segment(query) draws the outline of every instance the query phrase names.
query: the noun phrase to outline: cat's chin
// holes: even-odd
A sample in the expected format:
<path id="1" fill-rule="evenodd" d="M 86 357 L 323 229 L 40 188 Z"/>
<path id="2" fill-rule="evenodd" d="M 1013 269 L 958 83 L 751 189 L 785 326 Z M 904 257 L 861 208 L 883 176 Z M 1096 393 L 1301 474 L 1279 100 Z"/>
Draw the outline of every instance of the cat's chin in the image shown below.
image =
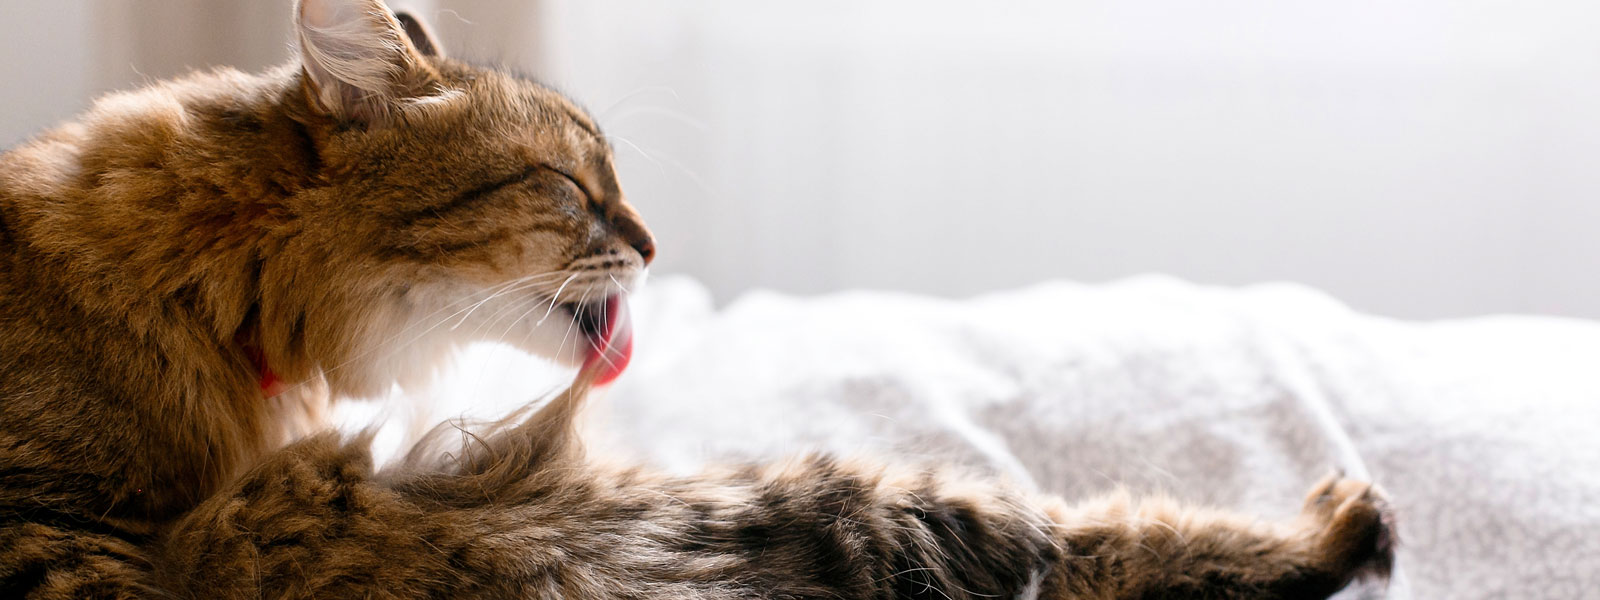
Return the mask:
<path id="1" fill-rule="evenodd" d="M 561 317 L 542 319 L 552 323 L 536 324 L 534 334 L 523 338 L 522 350 L 554 361 L 562 365 L 593 371 L 595 385 L 602 385 L 612 382 L 624 371 L 631 359 L 633 344 L 633 329 L 626 294 L 614 293 L 598 301 L 561 304 L 555 308 Z"/>
<path id="2" fill-rule="evenodd" d="M 578 322 L 588 342 L 582 366 L 586 370 L 595 369 L 596 385 L 605 385 L 615 380 L 625 369 L 630 362 L 633 348 L 633 331 L 630 310 L 624 293 L 616 293 L 599 303 L 599 310 L 579 311 Z"/>

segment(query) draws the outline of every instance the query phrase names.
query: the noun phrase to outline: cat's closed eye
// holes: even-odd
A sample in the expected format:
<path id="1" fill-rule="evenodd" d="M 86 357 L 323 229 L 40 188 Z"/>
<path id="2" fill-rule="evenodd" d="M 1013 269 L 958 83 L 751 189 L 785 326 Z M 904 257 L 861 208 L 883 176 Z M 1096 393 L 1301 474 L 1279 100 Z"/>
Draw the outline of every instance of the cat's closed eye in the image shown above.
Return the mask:
<path id="1" fill-rule="evenodd" d="M 586 203 L 593 202 L 594 196 L 574 176 L 560 169 L 554 167 L 544 166 L 543 168 L 547 169 L 561 176 L 577 193 L 580 198 Z"/>

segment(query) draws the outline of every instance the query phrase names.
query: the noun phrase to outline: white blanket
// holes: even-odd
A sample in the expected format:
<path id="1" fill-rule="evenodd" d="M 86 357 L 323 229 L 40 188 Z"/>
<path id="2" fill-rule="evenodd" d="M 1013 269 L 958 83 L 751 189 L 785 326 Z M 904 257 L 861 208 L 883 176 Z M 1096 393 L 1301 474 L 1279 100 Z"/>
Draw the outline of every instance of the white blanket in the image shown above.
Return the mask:
<path id="1" fill-rule="evenodd" d="M 1357 314 L 1319 293 L 1289 284 L 1217 290 L 1154 277 L 1100 286 L 1055 283 L 958 302 L 866 291 L 806 299 L 754 292 L 718 311 L 702 287 L 688 279 L 657 280 L 635 298 L 638 347 L 633 367 L 596 406 L 594 443 L 671 469 L 688 470 L 709 460 L 774 457 L 813 449 L 969 463 L 1068 497 L 1086 496 L 1120 485 L 1273 516 L 1292 515 L 1306 486 L 1335 467 L 1375 480 L 1388 490 L 1400 512 L 1401 562 L 1397 580 L 1387 593 L 1356 589 L 1343 597 L 1557 599 L 1595 597 L 1600 581 L 1600 323 L 1549 318 L 1501 317 L 1409 324 Z M 532 376 L 524 360 L 478 352 L 439 394 L 443 398 L 500 398 L 500 407 L 475 406 L 470 413 L 490 413 L 558 386 L 560 376 Z"/>

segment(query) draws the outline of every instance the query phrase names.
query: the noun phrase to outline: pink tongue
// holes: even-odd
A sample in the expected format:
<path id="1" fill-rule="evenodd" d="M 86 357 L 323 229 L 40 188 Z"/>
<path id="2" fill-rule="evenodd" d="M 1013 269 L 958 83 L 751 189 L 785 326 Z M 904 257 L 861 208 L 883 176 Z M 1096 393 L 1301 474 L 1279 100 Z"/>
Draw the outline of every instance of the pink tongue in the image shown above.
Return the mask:
<path id="1" fill-rule="evenodd" d="M 615 294 L 607 299 L 602 313 L 605 319 L 600 328 L 598 335 L 591 336 L 589 348 L 583 364 L 584 370 L 593 367 L 599 370 L 595 381 L 595 385 L 605 385 L 615 380 L 624 370 L 630 361 L 633 348 L 633 336 L 630 313 L 623 294 Z"/>

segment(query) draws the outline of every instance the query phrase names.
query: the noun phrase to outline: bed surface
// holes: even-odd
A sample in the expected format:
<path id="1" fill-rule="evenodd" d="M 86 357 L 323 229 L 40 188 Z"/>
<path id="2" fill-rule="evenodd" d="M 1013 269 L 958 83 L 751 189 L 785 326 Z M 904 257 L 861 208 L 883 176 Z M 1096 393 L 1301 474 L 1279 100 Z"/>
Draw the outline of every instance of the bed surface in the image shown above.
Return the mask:
<path id="1" fill-rule="evenodd" d="M 1600 323 L 1535 317 L 1494 317 L 1418 324 L 1364 316 L 1311 289 L 1284 284 L 1235 289 L 1201 287 L 1166 278 L 1143 278 L 1105 285 L 1053 283 L 959 301 L 860 291 L 808 299 L 755 292 L 719 309 L 693 280 L 664 277 L 636 296 L 637 350 L 633 366 L 595 405 L 589 424 L 594 446 L 686 472 L 707 461 L 771 458 L 812 450 L 967 463 L 1070 498 L 1091 495 L 1119 484 L 1273 516 L 1292 515 L 1306 487 L 1334 467 L 1373 478 L 1389 491 L 1400 513 L 1402 546 L 1397 580 L 1386 593 L 1354 589 L 1341 597 L 1578 599 L 1600 588 L 1600 353 Z M 560 375 L 505 353 L 478 350 L 435 393 L 441 398 L 500 398 L 468 407 L 443 401 L 446 414 L 488 414 L 557 386 Z"/>

